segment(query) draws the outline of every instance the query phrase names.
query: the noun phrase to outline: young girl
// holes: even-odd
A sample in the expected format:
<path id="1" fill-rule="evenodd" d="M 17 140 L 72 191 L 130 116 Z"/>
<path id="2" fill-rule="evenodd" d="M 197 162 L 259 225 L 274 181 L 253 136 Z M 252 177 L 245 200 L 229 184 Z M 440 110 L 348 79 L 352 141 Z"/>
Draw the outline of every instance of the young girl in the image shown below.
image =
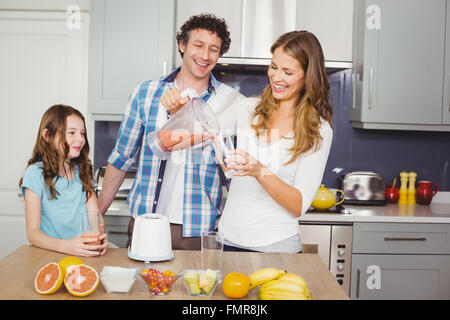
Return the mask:
<path id="1" fill-rule="evenodd" d="M 89 146 L 86 134 L 84 117 L 79 111 L 69 106 L 61 105 L 54 105 L 45 112 L 41 121 L 36 142 L 26 170 L 19 184 L 25 200 L 26 227 L 28 240 L 35 246 L 72 255 L 83 256 L 105 255 L 108 243 L 103 224 L 99 225 L 102 233 L 98 240 L 102 240 L 100 245 L 92 245 L 98 239 L 92 238 L 82 238 L 82 223 L 87 211 L 99 212 L 96 196 L 93 185 L 92 165 L 88 157 L 89 151 Z"/>

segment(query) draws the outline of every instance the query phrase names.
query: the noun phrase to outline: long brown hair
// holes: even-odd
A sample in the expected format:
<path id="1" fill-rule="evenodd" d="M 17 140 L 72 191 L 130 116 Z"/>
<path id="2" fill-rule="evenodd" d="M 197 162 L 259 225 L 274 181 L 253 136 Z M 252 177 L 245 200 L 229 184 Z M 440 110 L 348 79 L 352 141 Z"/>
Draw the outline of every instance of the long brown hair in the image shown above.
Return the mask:
<path id="1" fill-rule="evenodd" d="M 294 117 L 294 136 L 295 142 L 293 147 L 288 151 L 292 152 L 292 157 L 286 164 L 293 162 L 300 155 L 307 152 L 312 149 L 317 149 L 322 138 L 320 134 L 321 118 L 332 124 L 332 109 L 329 99 L 329 84 L 325 67 L 323 51 L 319 41 L 314 34 L 307 31 L 293 31 L 282 35 L 276 41 L 270 48 L 272 55 L 277 48 L 281 48 L 288 54 L 297 60 L 300 64 L 305 73 L 305 84 L 297 100 Z M 264 90 L 261 99 L 252 115 L 252 119 L 257 119 L 256 123 L 251 125 L 256 132 L 256 136 L 260 136 L 260 130 L 270 129 L 270 122 L 272 117 L 279 108 L 280 102 L 273 97 L 270 83 Z"/>
<path id="2" fill-rule="evenodd" d="M 68 116 L 73 115 L 77 116 L 82 119 L 85 127 L 85 143 L 78 157 L 70 160 L 70 170 L 72 173 L 76 164 L 78 166 L 79 176 L 83 187 L 83 191 L 86 191 L 86 201 L 94 193 L 92 165 L 89 159 L 89 153 L 90 149 L 87 137 L 85 121 L 84 117 L 79 111 L 72 107 L 64 105 L 54 105 L 45 112 L 41 120 L 37 137 L 31 157 L 28 162 L 27 167 L 38 162 L 43 162 L 43 170 L 44 184 L 48 187 L 50 194 L 49 200 L 56 199 L 58 194 L 55 187 L 55 183 L 59 179 L 60 163 L 68 158 L 69 148 L 65 138 L 66 134 L 66 121 Z M 58 150 L 54 145 L 54 139 L 58 137 L 59 146 L 64 152 L 64 159 L 61 159 Z M 42 136 L 43 129 L 47 129 L 46 139 Z M 19 187 L 22 187 L 23 178 L 20 178 Z M 65 168 L 64 171 L 67 176 Z"/>

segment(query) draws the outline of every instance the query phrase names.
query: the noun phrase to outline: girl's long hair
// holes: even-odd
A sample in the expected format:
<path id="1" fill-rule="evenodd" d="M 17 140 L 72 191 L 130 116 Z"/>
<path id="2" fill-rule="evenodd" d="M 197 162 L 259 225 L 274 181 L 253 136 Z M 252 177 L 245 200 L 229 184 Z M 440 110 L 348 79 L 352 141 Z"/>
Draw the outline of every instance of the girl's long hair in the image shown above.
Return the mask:
<path id="1" fill-rule="evenodd" d="M 64 105 L 54 105 L 47 110 L 42 117 L 32 155 L 28 162 L 27 167 L 38 162 L 42 162 L 43 166 L 43 171 L 44 185 L 48 188 L 50 195 L 49 199 L 56 199 L 58 195 L 55 186 L 56 182 L 59 178 L 60 164 L 67 159 L 69 151 L 69 146 L 66 141 L 66 121 L 68 116 L 74 115 L 82 119 L 85 127 L 85 143 L 78 157 L 70 160 L 70 171 L 73 172 L 76 164 L 78 166 L 79 176 L 83 187 L 83 191 L 86 191 L 86 200 L 89 199 L 94 191 L 93 180 L 93 168 L 89 156 L 90 149 L 87 137 L 85 121 L 84 117 L 79 111 L 72 107 Z M 55 138 L 58 138 L 59 146 L 64 152 L 64 159 L 61 159 L 58 150 L 54 144 Z M 47 128 L 47 140 L 43 138 L 42 131 Z M 22 187 L 23 178 L 20 178 L 19 187 Z M 64 173 L 68 176 L 64 166 Z"/>
<path id="2" fill-rule="evenodd" d="M 327 121 L 332 125 L 332 109 L 329 99 L 329 84 L 324 61 L 324 57 L 321 45 L 315 35 L 307 31 L 293 31 L 280 36 L 270 48 L 272 55 L 277 48 L 281 48 L 300 63 L 305 73 L 305 84 L 297 100 L 294 117 L 294 136 L 295 142 L 293 146 L 289 151 L 292 152 L 292 158 L 285 164 L 288 164 L 296 160 L 298 156 L 307 152 L 314 148 L 315 151 L 318 148 L 322 138 L 320 134 L 321 118 Z M 264 90 L 262 94 L 261 99 L 252 115 L 252 120 L 257 119 L 256 123 L 252 124 L 252 128 L 256 131 L 256 135 L 260 136 L 260 130 L 270 130 L 270 123 L 272 117 L 279 108 L 279 101 L 273 97 L 270 83 Z"/>

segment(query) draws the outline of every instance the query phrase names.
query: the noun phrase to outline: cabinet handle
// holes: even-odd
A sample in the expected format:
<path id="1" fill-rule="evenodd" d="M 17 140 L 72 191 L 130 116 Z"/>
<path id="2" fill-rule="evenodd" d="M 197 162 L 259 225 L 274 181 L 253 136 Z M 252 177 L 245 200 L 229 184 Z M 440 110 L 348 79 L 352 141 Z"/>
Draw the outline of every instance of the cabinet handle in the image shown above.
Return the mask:
<path id="1" fill-rule="evenodd" d="M 360 271 L 361 270 L 357 269 L 357 276 L 356 291 L 356 298 L 359 298 L 360 290 Z"/>
<path id="2" fill-rule="evenodd" d="M 369 81 L 368 98 L 368 109 L 373 109 L 373 75 L 374 71 L 373 68 L 370 68 L 369 71 Z"/>
<path id="3" fill-rule="evenodd" d="M 389 237 L 385 236 L 384 239 L 384 241 L 426 241 L 426 238 L 423 237 L 419 238 L 403 238 Z"/>
<path id="4" fill-rule="evenodd" d="M 165 60 L 163 63 L 163 76 L 166 76 L 167 74 L 167 63 Z"/>
<path id="5" fill-rule="evenodd" d="M 114 231 L 110 231 L 106 233 L 113 234 L 129 234 L 126 232 Z"/>

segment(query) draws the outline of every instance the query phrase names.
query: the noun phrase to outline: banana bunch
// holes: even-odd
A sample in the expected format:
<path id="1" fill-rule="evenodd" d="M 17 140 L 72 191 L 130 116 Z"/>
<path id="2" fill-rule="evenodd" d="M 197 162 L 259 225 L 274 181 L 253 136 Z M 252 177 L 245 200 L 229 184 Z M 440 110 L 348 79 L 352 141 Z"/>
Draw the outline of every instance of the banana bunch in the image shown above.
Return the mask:
<path id="1" fill-rule="evenodd" d="M 265 268 L 258 270 L 249 275 L 250 283 L 250 290 L 251 290 L 262 284 L 263 284 L 271 280 L 277 279 L 279 277 L 284 274 L 286 274 L 286 271 L 281 269 L 273 268 Z"/>
<path id="2" fill-rule="evenodd" d="M 260 285 L 261 285 L 258 295 L 259 300 L 311 300 L 311 294 L 306 285 L 305 280 L 296 274 L 286 273 L 286 271 L 274 268 L 264 268 L 253 273 L 249 276 L 250 280 L 250 290 Z"/>

